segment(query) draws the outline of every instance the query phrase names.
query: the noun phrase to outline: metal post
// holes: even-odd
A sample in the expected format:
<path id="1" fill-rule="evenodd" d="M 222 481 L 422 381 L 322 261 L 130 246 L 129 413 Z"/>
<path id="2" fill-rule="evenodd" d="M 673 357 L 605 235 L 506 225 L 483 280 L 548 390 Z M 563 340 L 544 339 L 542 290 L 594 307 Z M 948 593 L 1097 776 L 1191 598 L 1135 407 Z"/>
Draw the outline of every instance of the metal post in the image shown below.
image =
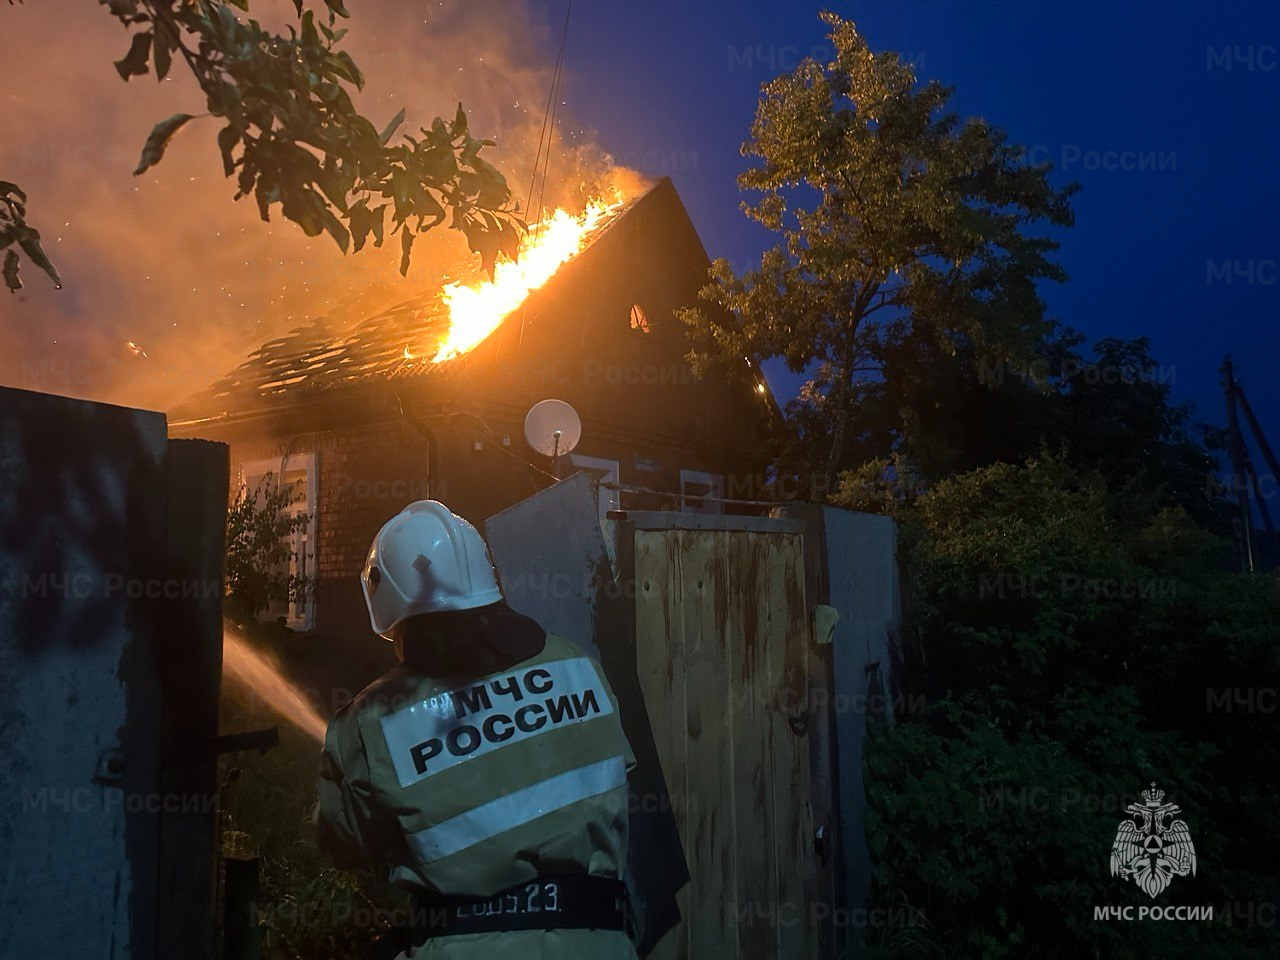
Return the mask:
<path id="1" fill-rule="evenodd" d="M 1275 531 L 1269 508 L 1266 503 L 1261 485 L 1247 448 L 1243 448 L 1244 456 L 1244 462 L 1251 488 L 1267 534 L 1273 534 Z"/>
<path id="2" fill-rule="evenodd" d="M 1240 406 L 1271 471 L 1273 483 L 1280 482 L 1280 465 L 1249 403 L 1242 387 L 1236 384 L 1236 393 Z"/>
<path id="3" fill-rule="evenodd" d="M 261 960 L 261 930 L 259 924 L 259 858 L 255 856 L 229 856 L 224 858 L 225 872 L 224 913 L 224 960 Z"/>
<path id="4" fill-rule="evenodd" d="M 438 442 L 435 432 L 419 419 L 413 412 L 400 393 L 396 392 L 395 396 L 403 419 L 408 425 L 422 436 L 428 444 L 427 455 L 427 496 L 431 497 L 435 488 L 439 483 L 438 448 Z"/>
<path id="5" fill-rule="evenodd" d="M 1254 569 L 1252 542 L 1252 523 L 1245 485 L 1247 481 L 1243 452 L 1243 442 L 1237 414 L 1237 393 L 1231 357 L 1225 356 L 1222 367 L 1224 391 L 1226 399 L 1229 452 L 1231 461 L 1233 490 L 1237 503 L 1241 528 L 1241 557 L 1242 569 L 1249 571 Z"/>

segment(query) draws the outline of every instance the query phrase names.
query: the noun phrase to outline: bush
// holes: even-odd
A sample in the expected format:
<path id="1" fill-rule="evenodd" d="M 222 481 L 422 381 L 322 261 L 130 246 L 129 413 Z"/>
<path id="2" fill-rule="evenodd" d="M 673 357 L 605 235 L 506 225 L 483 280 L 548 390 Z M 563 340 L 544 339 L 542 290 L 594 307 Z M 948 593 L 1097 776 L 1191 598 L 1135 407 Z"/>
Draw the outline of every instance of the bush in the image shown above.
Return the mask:
<path id="1" fill-rule="evenodd" d="M 228 608 L 238 618 L 254 617 L 275 601 L 302 602 L 312 585 L 307 577 L 287 572 L 292 553 L 291 537 L 306 530 L 310 517 L 306 514 L 290 515 L 288 508 L 300 499 L 290 487 L 281 488 L 275 481 L 272 473 L 266 473 L 252 491 L 242 486 L 229 506 L 227 517 L 225 576 Z"/>
<path id="2" fill-rule="evenodd" d="M 1275 868 L 1280 852 L 1272 820 L 1280 804 L 1280 729 L 1274 703 L 1248 696 L 1280 687 L 1280 596 L 1275 575 L 1227 573 L 1228 546 L 1194 523 L 1184 511 L 1072 469 L 1062 458 L 1045 455 L 1018 466 L 998 464 L 940 482 L 902 512 L 914 643 L 928 668 L 922 683 L 930 708 L 893 726 L 872 725 L 867 752 L 868 830 L 880 906 L 913 906 L 929 923 L 925 936 L 906 943 L 888 930 L 876 946 L 880 957 L 1142 958 L 1159 955 L 1233 959 L 1275 948 L 1277 930 L 1264 919 L 1280 898 Z M 1214 922 L 1094 922 L 1093 907 L 1153 904 L 1135 885 L 1110 876 L 1109 849 L 1125 810 L 1153 780 L 1181 807 L 1200 860 L 1197 876 L 1178 877 L 1154 904 L 1215 907 Z"/>

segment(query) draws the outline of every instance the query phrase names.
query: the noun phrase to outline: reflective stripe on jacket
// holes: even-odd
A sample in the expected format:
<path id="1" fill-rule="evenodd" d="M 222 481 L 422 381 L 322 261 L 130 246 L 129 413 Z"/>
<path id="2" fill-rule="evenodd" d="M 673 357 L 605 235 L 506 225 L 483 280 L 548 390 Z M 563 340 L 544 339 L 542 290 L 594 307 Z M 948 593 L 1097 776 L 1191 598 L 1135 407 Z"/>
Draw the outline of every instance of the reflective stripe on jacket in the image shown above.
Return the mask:
<path id="1" fill-rule="evenodd" d="M 509 668 L 481 678 L 435 678 L 401 665 L 365 690 L 335 716 L 328 729 L 319 784 L 319 827 L 321 844 L 340 867 L 388 863 L 394 883 L 451 894 L 487 896 L 542 875 L 585 871 L 592 876 L 620 877 L 625 864 L 627 837 L 627 771 L 635 761 L 623 734 L 614 697 L 597 663 L 564 639 L 548 634 L 541 652 Z M 526 943 L 523 960 L 538 956 L 555 941 L 562 949 L 581 942 L 588 955 L 633 956 L 624 936 L 596 930 L 457 935 L 419 948 L 412 957 L 470 956 L 469 943 L 482 955 L 493 956 L 494 943 Z M 445 940 L 461 952 L 437 953 Z"/>

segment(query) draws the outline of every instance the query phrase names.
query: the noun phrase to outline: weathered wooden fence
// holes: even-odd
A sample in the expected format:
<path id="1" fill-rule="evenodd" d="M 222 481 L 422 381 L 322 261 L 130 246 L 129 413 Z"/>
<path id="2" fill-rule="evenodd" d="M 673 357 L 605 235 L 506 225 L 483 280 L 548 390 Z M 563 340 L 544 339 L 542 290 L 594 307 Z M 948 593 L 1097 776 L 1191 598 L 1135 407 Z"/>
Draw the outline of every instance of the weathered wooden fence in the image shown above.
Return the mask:
<path id="1" fill-rule="evenodd" d="M 654 954 L 663 958 L 816 958 L 818 937 L 805 888 L 814 870 L 810 767 L 806 734 L 809 721 L 806 653 L 809 634 L 804 584 L 802 527 L 792 522 L 683 514 L 646 514 L 630 520 L 633 532 L 637 664 L 693 880 L 679 895 L 684 922 L 668 934 Z"/>

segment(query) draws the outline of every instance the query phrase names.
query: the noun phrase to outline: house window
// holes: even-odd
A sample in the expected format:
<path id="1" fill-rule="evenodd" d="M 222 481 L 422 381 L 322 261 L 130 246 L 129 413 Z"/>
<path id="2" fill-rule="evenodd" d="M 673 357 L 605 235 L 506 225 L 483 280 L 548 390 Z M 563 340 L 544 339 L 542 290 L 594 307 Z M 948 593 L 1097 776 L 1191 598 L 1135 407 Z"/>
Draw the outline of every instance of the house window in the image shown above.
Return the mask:
<path id="1" fill-rule="evenodd" d="M 722 514 L 724 490 L 723 476 L 719 474 L 682 469 L 680 474 L 681 484 L 681 509 L 687 512 L 711 514 Z"/>
<path id="2" fill-rule="evenodd" d="M 610 483 L 615 485 L 619 484 L 619 461 L 572 454 L 570 458 L 573 464 L 581 470 L 589 473 L 602 483 Z M 618 510 L 620 503 L 620 491 L 602 486 L 599 490 L 599 518 L 603 525 L 610 510 Z"/>
<path id="3" fill-rule="evenodd" d="M 285 572 L 291 575 L 304 577 L 313 584 L 316 576 L 315 529 L 318 473 L 315 453 L 305 453 L 276 458 L 243 462 L 240 468 L 241 487 L 251 492 L 266 490 L 263 481 L 268 473 L 272 475 L 272 483 L 290 491 L 293 500 L 285 510 L 290 516 L 309 515 L 307 525 L 289 535 L 290 555 Z M 283 617 L 288 626 L 296 630 L 309 630 L 315 627 L 315 606 L 314 591 L 310 589 L 302 601 L 275 601 L 259 615 L 262 620 L 274 621 Z"/>
<path id="4" fill-rule="evenodd" d="M 651 331 L 648 316 L 638 303 L 632 306 L 630 313 L 630 326 L 632 330 L 647 334 Z"/>

